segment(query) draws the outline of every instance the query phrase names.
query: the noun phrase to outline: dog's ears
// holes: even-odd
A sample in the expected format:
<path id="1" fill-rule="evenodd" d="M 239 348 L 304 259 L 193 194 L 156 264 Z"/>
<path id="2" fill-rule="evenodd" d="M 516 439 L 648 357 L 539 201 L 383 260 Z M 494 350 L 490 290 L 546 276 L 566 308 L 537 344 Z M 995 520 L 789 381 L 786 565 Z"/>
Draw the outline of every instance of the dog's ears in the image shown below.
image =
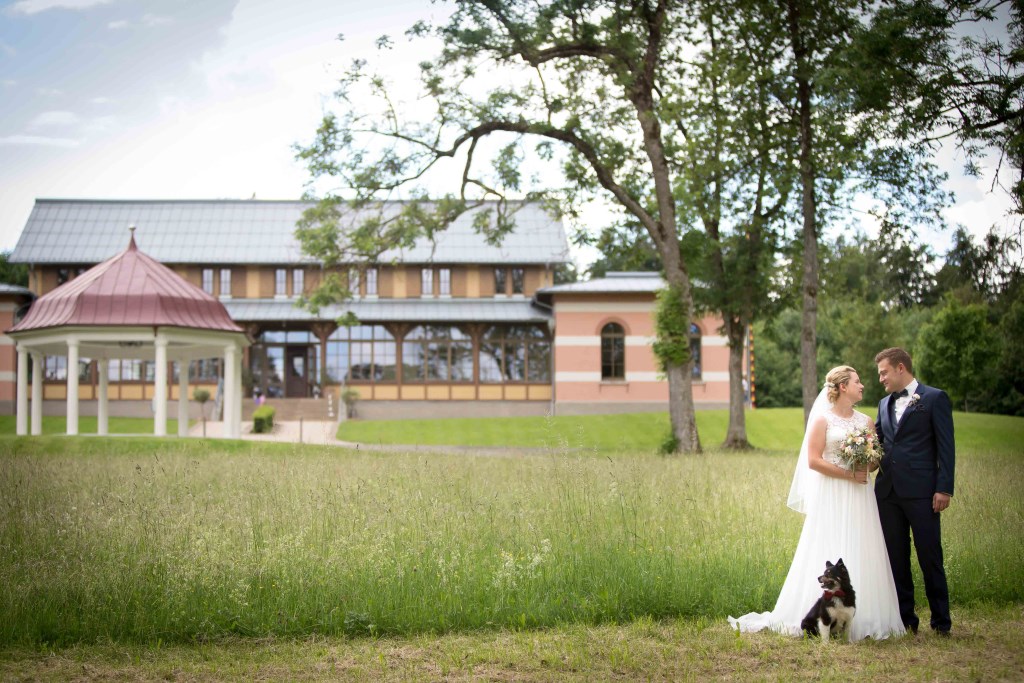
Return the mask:
<path id="1" fill-rule="evenodd" d="M 831 568 L 835 566 L 832 562 L 827 560 L 826 563 L 826 568 Z M 842 562 L 841 558 L 840 560 L 840 564 Z"/>
<path id="2" fill-rule="evenodd" d="M 836 564 L 836 566 L 844 566 L 844 563 L 842 558 L 839 558 L 839 559 Z"/>

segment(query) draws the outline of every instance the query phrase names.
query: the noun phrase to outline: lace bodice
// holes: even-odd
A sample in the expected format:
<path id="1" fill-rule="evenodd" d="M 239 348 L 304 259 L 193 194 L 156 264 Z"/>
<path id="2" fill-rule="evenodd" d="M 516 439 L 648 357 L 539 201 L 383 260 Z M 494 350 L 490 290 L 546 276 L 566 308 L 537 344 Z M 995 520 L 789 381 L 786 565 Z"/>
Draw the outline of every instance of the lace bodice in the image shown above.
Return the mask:
<path id="1" fill-rule="evenodd" d="M 866 415 L 855 411 L 851 418 L 843 418 L 836 415 L 830 410 L 825 413 L 827 427 L 825 448 L 823 454 L 823 459 L 845 469 L 850 469 L 839 457 L 837 453 L 839 447 L 851 430 L 868 427 L 869 419 Z"/>

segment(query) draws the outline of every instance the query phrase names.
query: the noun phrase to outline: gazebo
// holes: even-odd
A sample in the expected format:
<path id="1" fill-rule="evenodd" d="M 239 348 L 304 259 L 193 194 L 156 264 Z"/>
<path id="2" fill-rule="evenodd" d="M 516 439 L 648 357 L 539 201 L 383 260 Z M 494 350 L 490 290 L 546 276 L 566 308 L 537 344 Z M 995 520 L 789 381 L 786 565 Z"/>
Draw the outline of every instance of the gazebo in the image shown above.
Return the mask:
<path id="1" fill-rule="evenodd" d="M 222 358 L 224 371 L 224 435 L 230 439 L 240 437 L 242 405 L 241 356 L 249 341 L 241 328 L 233 322 L 222 303 L 138 249 L 132 233 L 127 249 L 36 300 L 27 316 L 6 333 L 16 341 L 17 355 L 16 433 L 22 435 L 29 433 L 28 362 L 31 355 L 33 366 L 31 412 L 31 435 L 41 434 L 43 356 L 67 356 L 67 435 L 78 434 L 79 398 L 79 359 L 86 358 L 97 360 L 99 367 L 97 399 L 98 434 L 108 434 L 108 372 L 110 359 L 138 359 L 155 361 L 154 436 L 167 435 L 168 361 L 179 362 L 178 436 L 188 435 L 188 363 L 195 359 Z"/>

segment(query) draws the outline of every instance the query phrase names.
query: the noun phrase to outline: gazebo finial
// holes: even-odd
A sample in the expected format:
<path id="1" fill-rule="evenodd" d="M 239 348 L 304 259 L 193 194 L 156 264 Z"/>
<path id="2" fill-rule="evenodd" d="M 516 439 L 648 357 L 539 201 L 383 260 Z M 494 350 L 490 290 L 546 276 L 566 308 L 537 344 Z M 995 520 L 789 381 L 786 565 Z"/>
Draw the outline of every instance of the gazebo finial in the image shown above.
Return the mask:
<path id="1" fill-rule="evenodd" d="M 131 250 L 138 250 L 134 239 L 134 234 L 136 229 L 137 229 L 136 225 L 132 224 L 129 226 L 130 236 L 130 241 L 128 249 Z"/>

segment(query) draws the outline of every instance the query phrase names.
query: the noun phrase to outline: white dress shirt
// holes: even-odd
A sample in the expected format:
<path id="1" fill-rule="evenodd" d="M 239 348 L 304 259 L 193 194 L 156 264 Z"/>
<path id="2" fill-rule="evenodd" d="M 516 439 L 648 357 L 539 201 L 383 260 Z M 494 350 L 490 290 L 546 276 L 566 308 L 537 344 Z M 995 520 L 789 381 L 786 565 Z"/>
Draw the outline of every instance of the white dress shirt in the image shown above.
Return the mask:
<path id="1" fill-rule="evenodd" d="M 907 396 L 902 396 L 896 399 L 894 407 L 894 415 L 897 425 L 901 421 L 906 409 L 909 405 L 919 385 L 918 381 L 915 379 L 906 387 L 908 394 Z"/>

